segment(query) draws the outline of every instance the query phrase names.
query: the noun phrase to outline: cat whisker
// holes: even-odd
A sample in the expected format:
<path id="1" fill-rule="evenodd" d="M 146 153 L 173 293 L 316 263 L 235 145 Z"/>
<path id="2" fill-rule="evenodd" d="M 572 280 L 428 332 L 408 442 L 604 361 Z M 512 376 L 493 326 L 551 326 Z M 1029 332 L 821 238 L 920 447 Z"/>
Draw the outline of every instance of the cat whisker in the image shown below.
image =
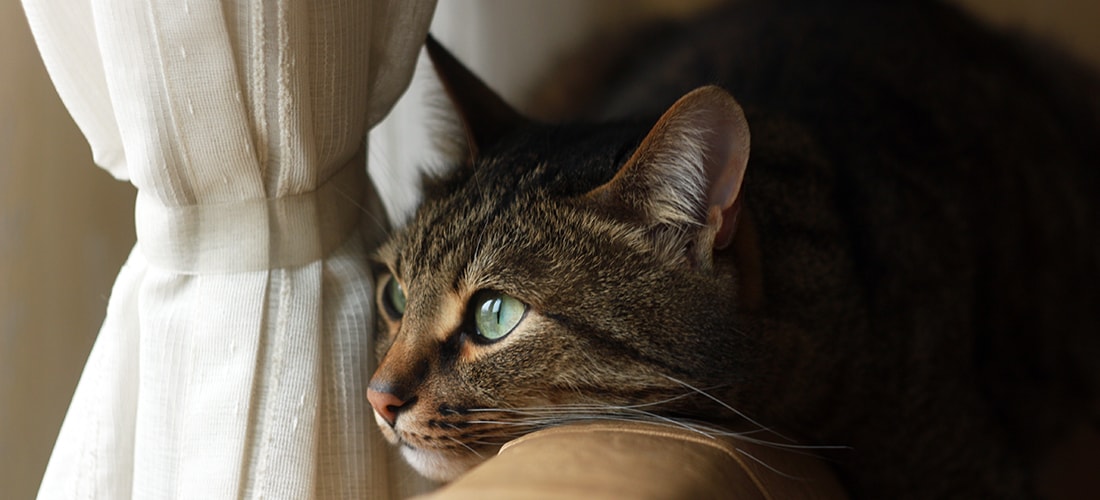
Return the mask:
<path id="1" fill-rule="evenodd" d="M 732 437 L 751 443 L 789 451 L 831 450 L 852 449 L 848 446 L 834 445 L 810 445 L 794 444 L 793 440 L 761 426 L 758 430 L 730 431 L 711 425 L 677 419 L 642 410 L 638 407 L 650 406 L 650 403 L 626 406 L 570 405 L 555 407 L 529 407 L 522 410 L 516 409 L 475 409 L 470 412 L 494 412 L 525 417 L 520 420 L 481 420 L 469 421 L 473 424 L 498 425 L 516 427 L 546 427 L 575 421 L 595 420 L 642 421 L 653 423 L 659 423 L 687 430 L 710 438 L 721 437 Z M 776 442 L 753 437 L 753 435 L 767 432 L 793 442 L 789 443 Z"/>
<path id="2" fill-rule="evenodd" d="M 615 406 L 603 405 L 576 405 L 574 406 L 546 407 L 514 408 L 494 409 L 486 409 L 468 410 L 471 412 L 480 412 L 501 413 L 513 415 L 538 415 L 567 414 L 581 412 L 603 412 L 619 410 L 626 410 L 629 408 Z"/>
<path id="3" fill-rule="evenodd" d="M 851 449 L 851 446 L 835 445 L 817 445 L 801 444 L 779 443 L 749 436 L 748 434 L 761 431 L 733 432 L 720 430 L 707 426 L 707 429 L 713 431 L 716 436 L 729 437 L 733 437 L 745 442 L 777 449 L 781 449 L 785 452 L 797 453 L 801 455 L 814 456 L 819 456 L 813 451 L 824 451 L 824 449 Z"/>
<path id="4" fill-rule="evenodd" d="M 528 426 L 535 425 L 529 423 L 525 421 L 508 421 L 486 420 L 473 420 L 466 422 L 471 424 L 490 425 L 513 426 Z"/>
<path id="5" fill-rule="evenodd" d="M 499 418 L 484 418 L 469 421 L 470 424 L 496 426 L 511 430 L 506 432 L 510 438 L 535 430 L 574 422 L 591 421 L 644 422 L 686 430 L 708 438 L 731 437 L 749 443 L 794 453 L 816 456 L 815 451 L 828 450 L 851 449 L 846 446 L 797 444 L 796 440 L 775 431 L 720 400 L 707 391 L 670 376 L 664 376 L 669 380 L 686 389 L 684 393 L 654 401 L 620 405 L 584 403 L 501 408 L 474 408 L 466 410 L 471 413 L 496 414 Z M 747 431 L 731 431 L 715 425 L 663 415 L 649 410 L 693 395 L 701 395 L 717 403 L 757 427 Z M 778 442 L 763 438 L 762 434 L 773 435 L 789 442 Z"/>
<path id="6" fill-rule="evenodd" d="M 750 453 L 739 447 L 734 449 L 740 454 L 748 458 L 775 473 L 785 478 L 797 481 L 806 481 L 808 478 L 793 475 L 785 473 L 768 464 Z"/>
<path id="7" fill-rule="evenodd" d="M 613 405 L 592 403 L 590 404 L 568 404 L 541 406 L 535 406 L 508 408 L 477 408 L 465 410 L 469 412 L 505 412 L 509 413 L 540 412 L 570 411 L 605 410 L 629 410 L 662 405 L 692 396 L 695 392 L 686 392 L 686 393 L 655 401 L 625 405 Z"/>
<path id="8" fill-rule="evenodd" d="M 388 239 L 391 235 L 389 224 L 379 219 L 377 214 L 363 206 L 360 202 L 349 195 L 338 186 L 334 186 L 334 191 L 343 198 L 352 204 L 368 217 L 370 221 L 380 229 Z"/>
<path id="9" fill-rule="evenodd" d="M 690 426 L 698 430 L 717 437 L 732 437 L 747 442 L 784 450 L 825 450 L 852 449 L 848 446 L 838 445 L 809 445 L 799 444 L 795 441 L 766 428 L 760 428 L 752 430 L 738 431 L 732 431 L 707 423 L 691 421 L 677 421 Z M 793 442 L 786 443 L 771 441 L 754 437 L 751 435 L 767 433 L 776 435 Z"/>
<path id="10" fill-rule="evenodd" d="M 613 411 L 606 411 L 595 413 L 568 411 L 540 413 L 536 412 L 525 412 L 525 417 L 532 417 L 513 421 L 485 420 L 470 420 L 470 424 L 496 425 L 516 427 L 547 427 L 572 422 L 596 420 L 601 420 L 635 422 L 648 422 L 661 423 L 693 432 L 711 438 L 715 437 L 705 430 L 677 420 L 650 412 L 636 409 L 626 413 L 617 413 Z"/>
<path id="11" fill-rule="evenodd" d="M 822 450 L 848 450 L 853 449 L 849 446 L 839 445 L 799 445 L 789 444 L 751 438 L 746 437 L 732 432 L 729 436 L 738 438 L 744 441 L 769 447 L 791 451 Z"/>
<path id="12" fill-rule="evenodd" d="M 782 434 L 759 422 L 705 391 L 699 389 L 688 383 L 671 376 L 662 375 L 667 379 L 711 400 L 756 426 L 764 430 L 772 433 L 782 438 L 792 442 L 796 442 L 796 440 Z"/>
<path id="13" fill-rule="evenodd" d="M 720 437 L 732 437 L 745 442 L 809 456 L 817 456 L 813 451 L 824 450 L 851 449 L 846 446 L 816 445 L 803 445 L 775 442 L 753 437 L 751 435 L 769 431 L 764 429 L 736 432 L 697 422 L 679 420 L 630 407 L 623 407 L 588 405 L 582 405 L 586 410 L 595 409 L 600 412 L 584 411 L 562 407 L 529 408 L 523 411 L 512 409 L 477 409 L 476 411 L 491 412 L 493 411 L 523 417 L 517 420 L 502 420 L 484 419 L 468 421 L 472 424 L 491 425 L 514 429 L 541 429 L 574 422 L 589 421 L 643 422 L 686 430 L 713 439 Z M 801 479 L 782 472 L 775 469 L 744 450 L 737 447 L 737 451 L 782 476 L 794 479 Z M 502 436 L 503 442 L 476 441 L 476 443 L 494 446 L 500 445 L 517 436 L 510 433 Z M 518 431 L 523 434 L 529 431 Z"/>
<path id="14" fill-rule="evenodd" d="M 711 434 L 698 426 L 694 426 L 686 422 L 669 417 L 664 416 L 641 410 L 636 410 L 637 414 L 647 417 L 644 421 L 657 421 L 654 423 L 663 423 L 699 434 L 709 438 L 714 438 L 714 435 Z"/>
<path id="15" fill-rule="evenodd" d="M 460 445 L 468 450 L 472 453 L 480 458 L 485 458 L 483 455 L 471 447 L 467 444 L 451 436 L 446 436 L 449 440 L 455 443 Z"/>
<path id="16" fill-rule="evenodd" d="M 502 446 L 511 440 L 511 438 L 504 438 L 499 441 L 490 441 L 478 440 L 472 441 L 470 443 L 485 446 L 492 446 L 497 447 Z"/>

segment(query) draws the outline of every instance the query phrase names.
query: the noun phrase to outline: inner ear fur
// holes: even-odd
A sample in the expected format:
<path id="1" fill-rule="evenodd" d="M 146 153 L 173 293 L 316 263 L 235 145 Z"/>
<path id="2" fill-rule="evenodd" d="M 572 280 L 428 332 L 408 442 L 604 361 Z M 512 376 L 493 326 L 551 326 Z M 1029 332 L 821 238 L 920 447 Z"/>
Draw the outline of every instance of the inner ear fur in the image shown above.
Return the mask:
<path id="1" fill-rule="evenodd" d="M 680 248 L 689 248 L 692 254 L 686 256 L 693 262 L 709 265 L 712 251 L 729 246 L 736 231 L 742 182 L 749 158 L 751 134 L 741 106 L 724 90 L 715 86 L 705 86 L 684 95 L 665 112 L 649 132 L 631 157 L 610 181 L 588 194 L 592 198 L 633 212 L 653 228 L 667 228 L 689 240 L 681 242 Z"/>
<path id="2" fill-rule="evenodd" d="M 527 121 L 435 39 L 429 33 L 425 45 L 427 53 L 447 95 L 457 111 L 465 132 L 469 158 L 471 162 L 479 153 L 522 124 Z"/>

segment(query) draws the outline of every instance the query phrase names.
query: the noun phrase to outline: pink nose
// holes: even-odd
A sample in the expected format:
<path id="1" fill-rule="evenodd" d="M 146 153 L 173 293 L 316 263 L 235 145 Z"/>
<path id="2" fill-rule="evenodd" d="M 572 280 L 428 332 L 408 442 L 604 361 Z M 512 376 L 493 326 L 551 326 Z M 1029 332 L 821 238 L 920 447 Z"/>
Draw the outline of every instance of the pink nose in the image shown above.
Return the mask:
<path id="1" fill-rule="evenodd" d="M 412 400 L 404 400 L 390 392 L 384 390 L 380 391 L 368 387 L 367 394 L 367 398 L 373 408 L 391 427 L 395 425 L 397 414 L 405 408 L 411 405 Z"/>

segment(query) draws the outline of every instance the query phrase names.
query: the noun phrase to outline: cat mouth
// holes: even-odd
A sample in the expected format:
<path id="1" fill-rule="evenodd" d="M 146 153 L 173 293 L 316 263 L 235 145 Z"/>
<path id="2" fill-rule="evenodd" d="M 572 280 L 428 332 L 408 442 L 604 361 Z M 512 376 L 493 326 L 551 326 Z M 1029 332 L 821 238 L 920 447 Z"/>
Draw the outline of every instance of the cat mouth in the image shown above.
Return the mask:
<path id="1" fill-rule="evenodd" d="M 432 480 L 445 482 L 453 479 L 497 453 L 495 449 L 463 443 L 461 436 L 453 436 L 446 434 L 422 434 L 408 428 L 412 423 L 399 421 L 396 426 L 390 427 L 376 412 L 375 416 L 378 426 L 386 440 L 397 446 L 401 455 L 418 473 Z"/>
<path id="2" fill-rule="evenodd" d="M 394 430 L 394 438 L 402 456 L 418 473 L 432 480 L 444 482 L 451 481 L 495 454 L 495 450 L 478 450 L 469 445 L 463 444 L 458 438 L 452 437 L 437 438 L 433 441 L 424 442 L 426 437 L 410 433 L 405 433 Z M 417 436 L 416 440 L 424 444 L 413 442 L 410 436 Z"/>

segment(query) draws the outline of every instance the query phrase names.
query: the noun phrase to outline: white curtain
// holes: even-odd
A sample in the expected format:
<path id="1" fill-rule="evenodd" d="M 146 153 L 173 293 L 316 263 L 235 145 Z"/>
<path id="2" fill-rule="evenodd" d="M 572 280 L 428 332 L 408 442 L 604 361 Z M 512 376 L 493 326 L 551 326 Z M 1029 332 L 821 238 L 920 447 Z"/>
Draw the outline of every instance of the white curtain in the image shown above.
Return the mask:
<path id="1" fill-rule="evenodd" d="M 24 0 L 24 7 L 44 61 L 60 95 L 89 142 L 96 164 L 139 188 L 135 222 L 139 241 L 116 281 L 104 323 L 71 403 L 39 492 L 39 498 L 352 498 L 392 496 L 385 461 L 367 451 L 380 448 L 363 392 L 368 376 L 366 340 L 371 316 L 372 293 L 364 249 L 378 234 L 378 214 L 370 211 L 374 198 L 363 170 L 365 132 L 384 116 L 406 85 L 434 7 L 434 0 L 163 0 Z"/>

